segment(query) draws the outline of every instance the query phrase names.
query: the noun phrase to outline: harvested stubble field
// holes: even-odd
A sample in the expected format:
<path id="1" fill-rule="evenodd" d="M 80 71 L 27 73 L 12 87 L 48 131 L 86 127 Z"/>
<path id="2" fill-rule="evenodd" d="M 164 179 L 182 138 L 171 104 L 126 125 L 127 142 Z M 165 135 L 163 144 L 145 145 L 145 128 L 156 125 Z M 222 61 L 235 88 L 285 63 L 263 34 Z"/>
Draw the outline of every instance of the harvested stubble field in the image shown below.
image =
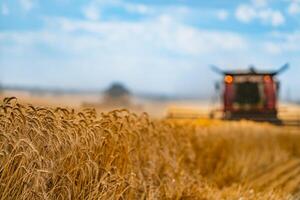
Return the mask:
<path id="1" fill-rule="evenodd" d="M 296 194 L 300 184 L 300 135 L 287 129 L 276 127 L 266 124 L 259 124 L 248 122 L 210 122 L 159 120 L 154 120 L 145 114 L 138 116 L 126 110 L 117 110 L 107 113 L 98 113 L 93 109 L 85 109 L 81 111 L 75 111 L 71 109 L 59 108 L 54 109 L 20 104 L 13 98 L 5 98 L 1 104 L 0 113 L 0 199 L 125 199 L 275 199 L 297 199 Z"/>

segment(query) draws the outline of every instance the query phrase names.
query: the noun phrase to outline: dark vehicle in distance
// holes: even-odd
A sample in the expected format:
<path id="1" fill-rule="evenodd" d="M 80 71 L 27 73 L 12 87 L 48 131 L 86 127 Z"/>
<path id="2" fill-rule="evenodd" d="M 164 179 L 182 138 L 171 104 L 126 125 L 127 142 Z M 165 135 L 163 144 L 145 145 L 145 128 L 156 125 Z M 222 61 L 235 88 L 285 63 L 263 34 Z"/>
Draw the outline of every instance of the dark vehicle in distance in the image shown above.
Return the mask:
<path id="1" fill-rule="evenodd" d="M 280 73 L 286 70 L 290 66 L 286 64 L 276 71 L 257 71 L 254 67 L 250 67 L 249 70 L 239 71 L 240 70 L 227 71 L 223 71 L 216 67 L 212 66 L 214 71 L 220 73 L 224 77 L 222 87 L 222 102 L 223 106 L 222 110 L 224 119 L 234 120 L 241 119 L 248 119 L 258 121 L 267 121 L 277 123 L 281 123 L 277 116 L 278 112 L 277 106 L 279 89 L 280 83 L 275 77 Z"/>

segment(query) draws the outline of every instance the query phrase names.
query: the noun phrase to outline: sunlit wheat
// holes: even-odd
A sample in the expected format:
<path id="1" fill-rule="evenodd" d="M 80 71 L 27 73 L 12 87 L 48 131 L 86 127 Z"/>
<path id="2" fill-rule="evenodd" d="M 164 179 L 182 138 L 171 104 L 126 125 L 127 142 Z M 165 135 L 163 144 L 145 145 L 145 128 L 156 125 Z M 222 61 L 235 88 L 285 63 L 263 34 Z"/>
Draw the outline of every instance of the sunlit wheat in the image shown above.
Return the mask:
<path id="1" fill-rule="evenodd" d="M 214 123 L 201 123 L 193 121 L 178 122 L 170 120 L 151 120 L 147 114 L 137 115 L 126 110 L 115 110 L 108 113 L 98 113 L 93 109 L 85 109 L 78 112 L 72 109 L 60 108 L 55 109 L 18 104 L 15 97 L 3 99 L 0 109 L 0 200 L 13 199 L 238 199 L 243 197 L 247 199 L 288 199 L 290 193 L 279 187 L 268 188 L 255 186 L 253 179 L 259 171 L 263 171 L 273 163 L 280 163 L 298 158 L 300 154 L 300 136 L 282 128 L 277 128 L 270 125 L 259 125 L 250 122 Z"/>

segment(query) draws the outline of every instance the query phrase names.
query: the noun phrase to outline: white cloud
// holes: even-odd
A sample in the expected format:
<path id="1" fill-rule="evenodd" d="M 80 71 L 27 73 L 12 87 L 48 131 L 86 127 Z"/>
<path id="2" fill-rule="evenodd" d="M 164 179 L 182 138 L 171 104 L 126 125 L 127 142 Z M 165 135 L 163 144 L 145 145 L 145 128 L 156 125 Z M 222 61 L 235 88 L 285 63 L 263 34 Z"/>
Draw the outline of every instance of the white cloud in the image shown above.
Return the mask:
<path id="1" fill-rule="evenodd" d="M 281 12 L 279 11 L 275 11 L 269 8 L 267 9 L 262 10 L 257 13 L 257 18 L 261 19 L 262 21 L 266 23 L 270 23 L 273 26 L 279 26 L 285 23 L 285 19 Z"/>
<path id="2" fill-rule="evenodd" d="M 283 25 L 285 22 L 285 18 L 281 12 L 277 10 L 274 10 L 268 7 L 258 8 L 252 5 L 242 4 L 237 7 L 235 15 L 237 19 L 241 22 L 245 23 L 249 23 L 253 21 L 254 20 L 258 20 L 266 24 L 269 24 L 275 27 L 278 26 Z"/>
<path id="3" fill-rule="evenodd" d="M 107 21 L 73 20 L 62 18 L 52 18 L 47 21 L 47 25 L 44 30 L 16 32 L 6 32 L 0 34 L 0 51 L 10 55 L 27 60 L 30 56 L 40 58 L 41 63 L 43 59 L 47 58 L 56 60 L 54 55 L 48 54 L 44 55 L 40 48 L 41 46 L 49 49 L 64 58 L 63 60 L 57 60 L 56 66 L 80 67 L 85 66 L 96 74 L 102 73 L 111 79 L 122 80 L 123 76 L 140 73 L 135 79 L 129 78 L 125 81 L 132 81 L 139 77 L 143 77 L 143 74 L 149 74 L 154 82 L 157 77 L 155 71 L 163 71 L 162 75 L 175 73 L 174 78 L 182 71 L 189 69 L 193 62 L 202 57 L 202 65 L 207 65 L 209 56 L 215 57 L 224 53 L 241 52 L 247 49 L 248 41 L 238 34 L 224 31 L 213 31 L 200 29 L 188 26 L 178 21 L 167 15 L 163 15 L 158 18 L 134 22 L 114 21 Z M 72 60 L 72 63 L 65 63 L 65 60 Z M 9 46 L 5 45 L 7 41 L 11 42 Z M 111 67 L 106 73 L 107 67 Z M 133 73 L 127 73 L 129 69 Z M 157 87 L 158 91 L 163 88 Z"/>
<path id="4" fill-rule="evenodd" d="M 247 41 L 241 36 L 234 33 L 222 31 L 211 31 L 199 29 L 179 23 L 170 16 L 166 15 L 162 15 L 155 19 L 141 22 L 94 22 L 78 21 L 63 19 L 58 20 L 61 29 L 71 33 L 78 30 L 83 31 L 89 34 L 93 34 L 103 39 L 102 43 L 112 42 L 107 46 L 110 48 L 119 48 L 120 44 L 125 48 L 124 44 L 128 45 L 127 50 L 135 47 L 143 49 L 147 47 L 151 47 L 151 49 L 162 50 L 178 54 L 194 56 L 203 53 L 229 51 L 240 49 L 245 49 L 247 45 Z"/>
<path id="5" fill-rule="evenodd" d="M 166 24 L 164 25 L 170 24 L 174 22 L 174 20 L 171 16 L 166 14 L 163 14 L 158 17 L 158 21 L 162 24 Z"/>
<path id="6" fill-rule="evenodd" d="M 254 8 L 248 5 L 240 5 L 237 9 L 235 14 L 237 19 L 242 22 L 247 23 L 251 21 L 255 18 L 256 18 L 257 14 Z"/>
<path id="7" fill-rule="evenodd" d="M 6 4 L 2 4 L 1 9 L 1 14 L 4 15 L 9 15 L 10 12 L 8 6 Z"/>
<path id="8" fill-rule="evenodd" d="M 96 7 L 98 6 L 89 5 L 85 7 L 82 10 L 83 13 L 86 18 L 92 20 L 99 20 L 100 18 L 100 10 Z"/>
<path id="9" fill-rule="evenodd" d="M 252 0 L 253 5 L 257 7 L 264 7 L 268 5 L 268 0 Z"/>
<path id="10" fill-rule="evenodd" d="M 150 7 L 143 4 L 137 4 L 123 3 L 123 5 L 122 5 L 128 12 L 141 14 L 144 15 L 149 13 L 150 11 L 151 13 L 151 9 Z"/>
<path id="11" fill-rule="evenodd" d="M 280 54 L 286 52 L 295 52 L 300 51 L 300 46 L 297 44 L 300 44 L 300 30 L 290 33 L 282 33 L 278 32 L 276 33 L 272 33 L 270 36 L 270 40 L 264 43 L 264 47 L 265 51 L 271 54 Z"/>
<path id="12" fill-rule="evenodd" d="M 23 10 L 27 12 L 33 9 L 34 5 L 34 4 L 33 0 L 19 0 L 21 6 Z"/>
<path id="13" fill-rule="evenodd" d="M 152 7 L 144 4 L 138 3 L 130 3 L 120 0 L 112 0 L 108 1 L 104 0 L 92 0 L 85 6 L 82 9 L 85 16 L 89 19 L 93 19 L 99 18 L 99 13 L 104 9 L 108 7 L 115 7 L 123 9 L 127 12 L 132 13 L 137 13 L 143 15 L 149 14 L 153 11 Z"/>
<path id="14" fill-rule="evenodd" d="M 264 48 L 267 53 L 274 54 L 274 55 L 279 54 L 282 52 L 282 49 L 280 45 L 273 42 L 265 42 L 263 45 Z"/>
<path id="15" fill-rule="evenodd" d="M 224 10 L 220 10 L 218 11 L 217 12 L 217 16 L 219 20 L 224 21 L 228 19 L 229 15 L 228 11 Z"/>
<path id="16" fill-rule="evenodd" d="M 288 13 L 291 15 L 296 15 L 300 13 L 300 1 L 295 1 L 295 0 L 291 2 L 288 8 Z"/>
<path id="17" fill-rule="evenodd" d="M 285 23 L 285 18 L 281 12 L 279 11 L 274 11 L 271 15 L 271 22 L 273 26 L 277 26 L 281 25 Z"/>

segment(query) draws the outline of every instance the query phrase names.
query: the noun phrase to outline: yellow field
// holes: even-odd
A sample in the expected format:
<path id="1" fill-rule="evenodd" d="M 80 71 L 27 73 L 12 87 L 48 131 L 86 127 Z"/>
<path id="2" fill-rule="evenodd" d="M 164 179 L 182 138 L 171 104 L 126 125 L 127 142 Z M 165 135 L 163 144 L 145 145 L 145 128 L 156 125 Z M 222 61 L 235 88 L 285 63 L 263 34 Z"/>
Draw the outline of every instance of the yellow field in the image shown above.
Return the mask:
<path id="1" fill-rule="evenodd" d="M 0 199 L 125 199 L 297 199 L 297 194 L 300 190 L 300 134 L 295 130 L 277 127 L 267 124 L 258 124 L 246 121 L 238 122 L 229 122 L 202 120 L 153 120 L 147 114 L 137 115 L 126 110 L 117 110 L 106 113 L 98 113 L 93 109 L 76 110 L 63 108 L 50 108 L 19 104 L 16 99 L 5 98 L 1 104 L 0 111 Z"/>

